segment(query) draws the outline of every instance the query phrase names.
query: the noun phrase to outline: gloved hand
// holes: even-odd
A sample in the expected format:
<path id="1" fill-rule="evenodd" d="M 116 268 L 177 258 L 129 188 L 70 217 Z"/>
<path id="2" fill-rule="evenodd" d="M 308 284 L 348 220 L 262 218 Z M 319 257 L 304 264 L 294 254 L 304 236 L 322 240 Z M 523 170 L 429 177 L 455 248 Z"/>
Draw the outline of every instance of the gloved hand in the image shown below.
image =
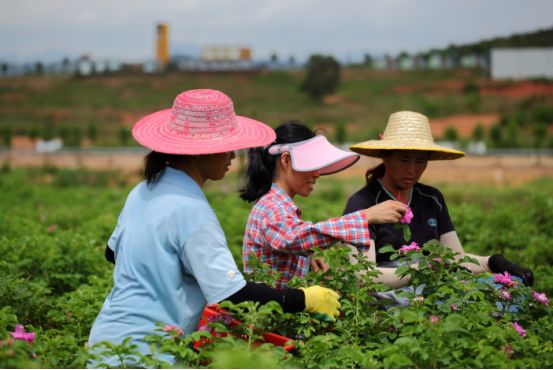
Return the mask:
<path id="1" fill-rule="evenodd" d="M 495 254 L 489 257 L 488 264 L 492 272 L 497 273 L 504 273 L 505 271 L 512 275 L 520 277 L 525 285 L 529 286 L 533 286 L 534 280 L 533 272 L 529 269 L 525 268 L 513 263 L 507 259 L 501 254 Z"/>
<path id="2" fill-rule="evenodd" d="M 338 300 L 339 296 L 337 293 L 330 289 L 319 286 L 312 286 L 305 288 L 299 288 L 304 292 L 305 298 L 305 311 L 322 316 L 322 319 L 326 321 L 334 321 L 339 314 L 338 308 L 341 306 Z"/>

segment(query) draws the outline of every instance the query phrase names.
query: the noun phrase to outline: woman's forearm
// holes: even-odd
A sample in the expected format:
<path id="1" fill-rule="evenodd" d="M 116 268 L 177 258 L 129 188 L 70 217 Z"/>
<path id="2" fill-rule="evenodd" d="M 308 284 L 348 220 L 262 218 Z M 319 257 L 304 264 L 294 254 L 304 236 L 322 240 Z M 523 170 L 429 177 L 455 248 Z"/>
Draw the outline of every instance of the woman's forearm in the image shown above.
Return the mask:
<path id="1" fill-rule="evenodd" d="M 396 274 L 396 268 L 377 267 L 376 270 L 382 273 L 372 281 L 384 284 L 394 289 L 403 287 L 407 285 L 410 280 L 410 276 L 408 275 L 401 277 Z"/>
<path id="2" fill-rule="evenodd" d="M 480 256 L 468 253 L 465 252 L 462 246 L 456 231 L 452 231 L 447 233 L 440 236 L 440 242 L 446 246 L 450 248 L 457 253 L 455 257 L 457 260 L 462 258 L 466 256 L 476 259 L 478 262 L 478 264 L 472 263 L 463 263 L 462 265 L 470 270 L 473 274 L 477 274 L 485 272 L 490 272 L 488 261 L 489 261 L 489 256 Z"/>
<path id="3" fill-rule="evenodd" d="M 372 280 L 377 283 L 382 283 L 389 286 L 394 289 L 406 286 L 410 280 L 410 276 L 406 276 L 402 277 L 396 275 L 396 268 L 376 267 L 377 272 L 378 271 L 382 273 Z M 373 240 L 371 240 L 370 248 L 362 253 L 365 258 L 366 259 L 371 262 L 376 262 L 375 244 Z M 359 253 L 358 249 L 351 245 L 347 245 L 350 249 L 349 258 L 351 263 L 353 264 L 357 263 L 357 257 Z M 363 275 L 360 272 L 359 275 Z M 359 277 L 361 281 L 361 276 L 359 276 Z"/>

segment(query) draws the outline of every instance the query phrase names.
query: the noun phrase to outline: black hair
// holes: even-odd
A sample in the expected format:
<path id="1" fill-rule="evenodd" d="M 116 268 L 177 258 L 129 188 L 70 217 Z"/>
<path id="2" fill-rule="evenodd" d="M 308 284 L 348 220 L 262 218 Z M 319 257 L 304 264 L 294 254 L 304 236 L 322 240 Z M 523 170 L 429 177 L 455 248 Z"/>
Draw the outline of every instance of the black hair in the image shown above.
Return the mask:
<path id="1" fill-rule="evenodd" d="M 380 163 L 380 164 L 372 168 L 368 169 L 365 175 L 366 180 L 368 185 L 373 179 L 378 179 L 383 177 L 385 173 L 385 167 L 384 163 Z"/>
<path id="2" fill-rule="evenodd" d="M 168 165 L 172 165 L 180 162 L 184 159 L 184 155 L 169 154 L 152 151 L 146 155 L 144 160 L 145 166 L 143 175 L 148 184 L 152 184 L 155 183 Z"/>
<path id="3" fill-rule="evenodd" d="M 245 177 L 245 184 L 240 190 L 240 197 L 244 200 L 250 202 L 254 201 L 258 199 L 269 191 L 273 181 L 276 165 L 276 161 L 279 156 L 272 155 L 268 153 L 269 146 L 254 148 L 248 150 L 248 165 Z M 276 140 L 270 145 L 300 142 L 315 137 L 315 133 L 300 121 L 294 120 L 289 120 L 279 126 L 275 130 Z"/>

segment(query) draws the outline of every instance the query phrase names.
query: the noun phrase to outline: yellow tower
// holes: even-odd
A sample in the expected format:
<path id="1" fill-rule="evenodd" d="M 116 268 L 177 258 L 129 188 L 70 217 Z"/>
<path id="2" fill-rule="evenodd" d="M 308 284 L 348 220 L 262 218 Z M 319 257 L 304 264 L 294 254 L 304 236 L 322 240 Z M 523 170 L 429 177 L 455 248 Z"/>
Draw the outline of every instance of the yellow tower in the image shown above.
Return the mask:
<path id="1" fill-rule="evenodd" d="M 162 66 L 166 66 L 169 61 L 169 57 L 168 34 L 168 24 L 162 23 L 157 25 L 157 60 Z"/>

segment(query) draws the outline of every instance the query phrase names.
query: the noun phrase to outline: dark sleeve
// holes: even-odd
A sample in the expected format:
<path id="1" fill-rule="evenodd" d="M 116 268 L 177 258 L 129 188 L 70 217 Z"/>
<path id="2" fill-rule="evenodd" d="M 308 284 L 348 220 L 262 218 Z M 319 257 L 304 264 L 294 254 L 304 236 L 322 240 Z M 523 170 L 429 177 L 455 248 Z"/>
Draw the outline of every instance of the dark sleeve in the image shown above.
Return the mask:
<path id="1" fill-rule="evenodd" d="M 114 251 L 107 245 L 106 244 L 105 255 L 106 260 L 114 264 L 115 264 L 115 262 Z"/>
<path id="2" fill-rule="evenodd" d="M 285 312 L 293 313 L 303 311 L 305 308 L 305 296 L 303 291 L 299 289 L 288 288 L 282 289 L 278 289 L 272 288 L 264 284 L 249 282 L 247 282 L 246 286 L 226 299 L 235 304 L 245 301 L 255 301 L 264 304 L 270 301 L 275 301 L 280 304 L 284 311 Z"/>
<path id="3" fill-rule="evenodd" d="M 343 212 L 343 215 L 345 215 L 364 209 L 368 207 L 368 205 L 361 197 L 356 194 L 355 194 L 349 198 L 346 204 L 345 208 Z"/>
<path id="4" fill-rule="evenodd" d="M 449 214 L 446 202 L 441 192 L 437 191 L 437 195 L 439 200 L 442 205 L 442 208 L 438 216 L 439 234 L 440 236 L 444 234 L 455 230 L 455 229 Z"/>

